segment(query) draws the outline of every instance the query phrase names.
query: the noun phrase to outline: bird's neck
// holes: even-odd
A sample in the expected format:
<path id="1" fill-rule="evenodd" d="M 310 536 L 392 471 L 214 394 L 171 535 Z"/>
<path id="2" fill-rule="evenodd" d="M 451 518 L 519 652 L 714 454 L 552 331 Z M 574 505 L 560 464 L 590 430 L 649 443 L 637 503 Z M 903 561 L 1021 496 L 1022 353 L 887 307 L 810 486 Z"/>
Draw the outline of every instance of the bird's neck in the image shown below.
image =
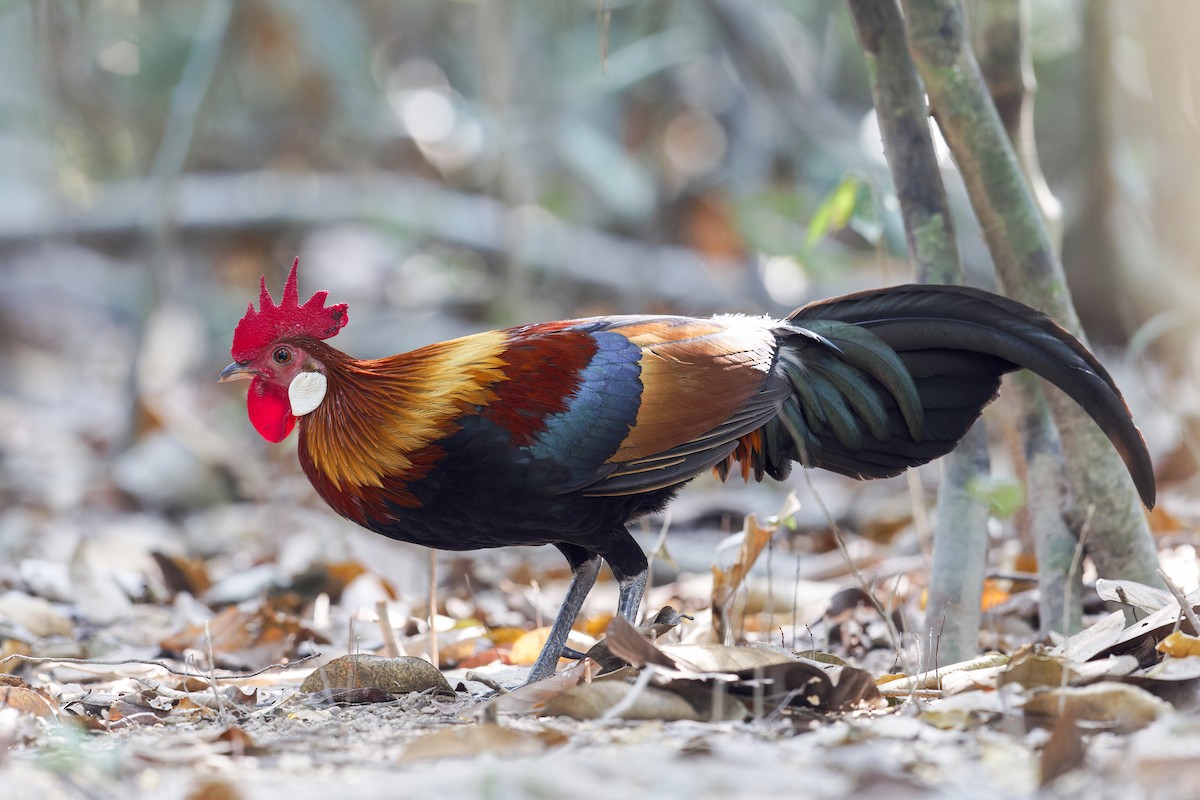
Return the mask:
<path id="1" fill-rule="evenodd" d="M 324 364 L 328 385 L 326 397 L 318 408 L 300 420 L 300 458 L 311 479 L 316 474 L 341 491 L 350 487 L 381 488 L 390 483 L 407 482 L 423 476 L 429 448 L 458 429 L 458 420 L 486 405 L 494 396 L 492 386 L 505 379 L 501 357 L 506 337 L 502 332 L 488 332 L 381 359 L 357 360 L 324 345 L 309 351 Z"/>

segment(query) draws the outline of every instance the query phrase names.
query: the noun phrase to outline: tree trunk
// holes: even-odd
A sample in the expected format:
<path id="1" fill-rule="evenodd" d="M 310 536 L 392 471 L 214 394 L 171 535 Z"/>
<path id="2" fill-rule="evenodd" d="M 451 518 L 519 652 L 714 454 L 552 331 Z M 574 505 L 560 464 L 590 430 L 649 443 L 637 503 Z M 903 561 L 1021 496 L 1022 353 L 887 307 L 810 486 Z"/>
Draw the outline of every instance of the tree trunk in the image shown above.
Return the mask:
<path id="1" fill-rule="evenodd" d="M 947 200 L 931 137 L 923 88 L 908 51 L 903 22 L 896 0 L 848 0 L 868 65 L 877 116 L 905 227 L 909 250 L 920 281 L 928 283 L 963 283 L 963 275 Z M 982 420 L 970 430 L 957 449 L 944 458 L 935 518 L 933 555 L 924 630 L 937 640 L 927 654 L 925 670 L 967 659 L 976 653 L 981 619 L 981 596 L 986 567 L 988 504 L 969 490 L 969 485 L 990 472 L 986 433 Z"/>
<path id="2" fill-rule="evenodd" d="M 1013 298 L 1043 310 L 1079 339 L 1085 340 L 1067 289 L 1062 269 L 1010 141 L 967 41 L 962 7 L 954 0 L 903 0 L 911 51 L 926 86 L 935 117 L 959 167 L 1002 283 Z M 1160 585 L 1155 573 L 1157 558 L 1146 519 L 1124 465 L 1099 428 L 1064 394 L 1049 387 L 1048 399 L 1067 461 L 1070 494 L 1066 517 L 1077 532 L 1090 518 L 1089 552 L 1101 575 Z"/>

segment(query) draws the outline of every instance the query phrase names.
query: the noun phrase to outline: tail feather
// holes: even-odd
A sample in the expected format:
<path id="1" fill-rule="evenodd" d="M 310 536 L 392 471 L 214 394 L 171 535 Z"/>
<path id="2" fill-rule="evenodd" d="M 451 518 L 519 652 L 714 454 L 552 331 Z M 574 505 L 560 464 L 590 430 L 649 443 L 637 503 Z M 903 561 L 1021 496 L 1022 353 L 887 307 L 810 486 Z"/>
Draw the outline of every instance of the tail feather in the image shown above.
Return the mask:
<path id="1" fill-rule="evenodd" d="M 966 286 L 901 286 L 829 299 L 797 309 L 777 332 L 782 344 L 777 368 L 793 389 L 793 395 L 763 430 L 761 459 L 766 472 L 778 478 L 786 475 L 791 459 L 858 477 L 886 477 L 950 452 L 998 391 L 1001 375 L 1019 368 L 1029 369 L 1067 393 L 1093 417 L 1121 455 L 1145 504 L 1152 507 L 1155 497 L 1153 469 L 1143 440 L 1120 393 L 1106 370 L 1076 339 L 1040 312 L 1008 299 Z"/>

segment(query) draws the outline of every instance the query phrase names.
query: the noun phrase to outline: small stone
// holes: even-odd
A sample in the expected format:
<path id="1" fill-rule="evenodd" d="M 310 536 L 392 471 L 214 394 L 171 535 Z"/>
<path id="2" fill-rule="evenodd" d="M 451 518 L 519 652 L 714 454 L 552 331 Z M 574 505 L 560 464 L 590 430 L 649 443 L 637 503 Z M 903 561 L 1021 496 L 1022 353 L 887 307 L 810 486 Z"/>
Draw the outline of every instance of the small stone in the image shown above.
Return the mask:
<path id="1" fill-rule="evenodd" d="M 453 693 L 452 688 L 442 673 L 429 662 L 423 659 L 409 656 L 394 658 L 362 654 L 354 654 L 339 657 L 316 670 L 306 678 L 301 687 L 302 692 L 313 693 L 328 690 L 345 690 L 375 688 L 394 694 L 400 694 L 435 689 L 440 692 Z"/>

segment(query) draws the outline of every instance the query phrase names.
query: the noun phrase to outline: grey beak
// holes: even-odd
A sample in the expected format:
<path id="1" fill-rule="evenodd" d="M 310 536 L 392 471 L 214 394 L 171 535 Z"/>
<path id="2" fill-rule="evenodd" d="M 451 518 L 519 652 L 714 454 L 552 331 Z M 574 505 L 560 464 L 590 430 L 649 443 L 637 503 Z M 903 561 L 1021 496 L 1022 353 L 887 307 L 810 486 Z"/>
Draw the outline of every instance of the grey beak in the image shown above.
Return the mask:
<path id="1" fill-rule="evenodd" d="M 260 374 L 257 370 L 253 369 L 242 363 L 234 362 L 223 369 L 218 378 L 218 382 L 227 382 L 242 379 L 250 379 Z"/>

